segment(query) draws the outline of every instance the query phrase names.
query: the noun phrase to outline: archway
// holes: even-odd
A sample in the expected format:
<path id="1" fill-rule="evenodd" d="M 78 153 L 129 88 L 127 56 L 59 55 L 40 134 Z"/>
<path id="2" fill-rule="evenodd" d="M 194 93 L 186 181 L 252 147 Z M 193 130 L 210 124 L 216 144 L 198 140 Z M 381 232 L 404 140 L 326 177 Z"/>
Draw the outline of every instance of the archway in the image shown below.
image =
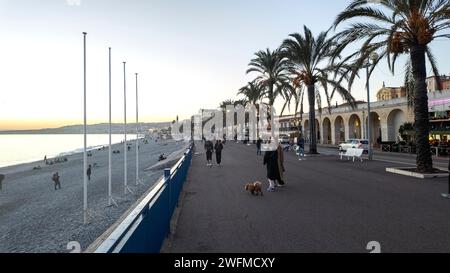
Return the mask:
<path id="1" fill-rule="evenodd" d="M 325 118 L 323 121 L 323 128 L 322 130 L 323 134 L 323 138 L 324 144 L 331 144 L 331 136 L 332 138 L 331 129 L 331 122 L 329 118 Z"/>
<path id="2" fill-rule="evenodd" d="M 315 131 L 316 139 L 316 143 L 320 143 L 321 135 L 322 134 L 319 120 L 316 119 L 315 122 Z"/>
<path id="3" fill-rule="evenodd" d="M 381 126 L 381 119 L 377 112 L 372 112 L 371 115 L 371 134 L 370 139 L 373 146 L 379 146 L 379 142 L 386 141 L 382 139 Z M 368 119 L 366 116 L 366 133 L 365 135 L 367 136 Z"/>
<path id="4" fill-rule="evenodd" d="M 309 120 L 305 120 L 303 128 L 303 136 L 305 140 L 309 140 L 309 134 L 310 130 L 309 125 Z"/>
<path id="5" fill-rule="evenodd" d="M 335 144 L 337 145 L 345 141 L 345 130 L 344 119 L 340 116 L 338 116 L 335 121 Z"/>
<path id="6" fill-rule="evenodd" d="M 393 109 L 388 116 L 387 122 L 388 128 L 388 141 L 399 141 L 402 139 L 401 138 L 398 131 L 399 131 L 400 126 L 405 123 L 405 115 L 403 111 L 399 109 Z"/>
<path id="7" fill-rule="evenodd" d="M 362 137 L 361 130 L 361 121 L 358 115 L 354 114 L 350 116 L 349 123 L 349 137 L 352 138 L 360 139 Z"/>

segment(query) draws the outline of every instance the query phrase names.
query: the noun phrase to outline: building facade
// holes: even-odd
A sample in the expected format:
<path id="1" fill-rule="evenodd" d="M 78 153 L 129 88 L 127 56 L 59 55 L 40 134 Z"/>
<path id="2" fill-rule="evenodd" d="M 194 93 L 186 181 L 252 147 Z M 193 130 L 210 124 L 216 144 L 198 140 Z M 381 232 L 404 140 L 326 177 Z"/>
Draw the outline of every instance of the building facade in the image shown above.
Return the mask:
<path id="1" fill-rule="evenodd" d="M 318 143 L 339 145 L 338 144 L 352 138 L 371 139 L 372 143 L 385 142 L 396 142 L 402 140 L 399 131 L 400 126 L 407 122 L 414 123 L 414 117 L 413 110 L 407 106 L 406 94 L 402 97 L 379 101 L 371 103 L 371 133 L 368 137 L 367 128 L 368 121 L 367 102 L 358 102 L 355 109 L 346 104 L 324 109 L 320 112 L 316 110 L 316 138 Z M 439 133 L 439 138 L 450 138 L 450 89 L 442 91 L 428 93 L 431 130 Z M 309 139 L 309 114 L 305 114 L 301 117 L 285 116 L 279 118 L 281 133 L 294 135 L 298 130 L 300 124 L 300 130 L 305 137 Z M 378 92 L 385 93 L 386 89 L 385 87 Z M 430 137 L 434 136 L 432 131 Z M 400 87 L 397 91 L 401 92 Z"/>

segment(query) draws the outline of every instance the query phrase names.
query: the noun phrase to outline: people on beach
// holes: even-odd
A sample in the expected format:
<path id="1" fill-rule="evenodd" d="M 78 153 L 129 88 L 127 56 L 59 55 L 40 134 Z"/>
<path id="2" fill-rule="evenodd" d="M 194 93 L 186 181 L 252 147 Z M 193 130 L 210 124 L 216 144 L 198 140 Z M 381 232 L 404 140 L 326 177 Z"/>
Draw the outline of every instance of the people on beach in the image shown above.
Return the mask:
<path id="1" fill-rule="evenodd" d="M 44 158 L 44 162 L 47 166 L 48 161 L 47 160 L 47 155 L 46 154 Z"/>
<path id="2" fill-rule="evenodd" d="M 52 179 L 54 182 L 54 186 L 55 190 L 61 189 L 60 178 L 59 173 L 57 172 L 53 174 Z"/>
<path id="3" fill-rule="evenodd" d="M 280 144 L 279 144 L 277 148 L 277 159 L 279 175 L 278 184 L 275 185 L 280 186 L 284 186 L 285 182 L 284 181 L 284 170 L 285 172 L 284 163 L 284 150 Z"/>
<path id="4" fill-rule="evenodd" d="M 265 152 L 264 157 L 263 163 L 266 167 L 267 171 L 267 178 L 269 182 L 269 187 L 267 190 L 272 192 L 276 190 L 275 189 L 276 182 L 280 180 L 280 176 L 278 160 L 278 151 L 276 148 L 275 150 L 267 151 Z"/>
<path id="5" fill-rule="evenodd" d="M 222 155 L 222 151 L 224 147 L 221 140 L 217 140 L 214 148 L 216 155 L 216 161 L 218 166 L 221 166 Z"/>
<path id="6" fill-rule="evenodd" d="M 262 143 L 262 139 L 260 138 L 259 137 L 256 143 L 257 153 L 257 155 L 262 155 L 261 148 Z"/>
<path id="7" fill-rule="evenodd" d="M 305 141 L 302 135 L 297 138 L 297 154 L 299 158 L 299 160 L 304 160 L 305 157 L 304 148 Z"/>
<path id="8" fill-rule="evenodd" d="M 87 174 L 89 182 L 91 178 L 92 169 L 92 167 L 90 164 L 87 170 Z"/>
<path id="9" fill-rule="evenodd" d="M 208 140 L 206 140 L 204 146 L 204 147 L 206 151 L 207 166 L 212 166 L 212 154 L 214 149 L 214 145 L 213 145 L 212 141 Z"/>
<path id="10" fill-rule="evenodd" d="M 1 174 L 0 175 L 0 192 L 2 189 L 2 184 L 5 177 L 5 175 Z"/>

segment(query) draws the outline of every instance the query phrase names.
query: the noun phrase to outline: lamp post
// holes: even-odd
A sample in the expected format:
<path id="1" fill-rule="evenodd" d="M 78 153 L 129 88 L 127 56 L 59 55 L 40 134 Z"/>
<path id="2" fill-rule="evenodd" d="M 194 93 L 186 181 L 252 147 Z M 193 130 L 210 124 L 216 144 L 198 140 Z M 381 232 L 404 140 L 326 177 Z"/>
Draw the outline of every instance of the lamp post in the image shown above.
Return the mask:
<path id="1" fill-rule="evenodd" d="M 374 63 L 378 60 L 379 56 L 376 52 L 372 52 L 369 57 L 368 64 L 367 62 L 366 69 L 366 79 L 367 99 L 367 112 L 368 110 L 367 117 L 368 121 L 367 124 L 367 128 L 368 148 L 368 156 L 369 160 L 373 160 L 373 155 L 371 139 L 371 117 L 370 96 L 370 83 L 369 85 L 370 77 L 369 69 L 371 66 L 371 61 Z"/>

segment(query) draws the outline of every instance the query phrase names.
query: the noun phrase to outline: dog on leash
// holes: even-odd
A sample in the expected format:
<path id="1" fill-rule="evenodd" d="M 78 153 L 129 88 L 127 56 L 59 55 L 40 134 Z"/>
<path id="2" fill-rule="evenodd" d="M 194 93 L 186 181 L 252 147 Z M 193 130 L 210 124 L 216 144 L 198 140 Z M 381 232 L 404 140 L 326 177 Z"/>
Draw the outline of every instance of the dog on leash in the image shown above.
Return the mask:
<path id="1" fill-rule="evenodd" d="M 245 185 L 245 190 L 248 191 L 253 195 L 259 195 L 263 196 L 262 187 L 262 183 L 258 181 L 257 181 L 253 183 L 249 183 Z"/>

